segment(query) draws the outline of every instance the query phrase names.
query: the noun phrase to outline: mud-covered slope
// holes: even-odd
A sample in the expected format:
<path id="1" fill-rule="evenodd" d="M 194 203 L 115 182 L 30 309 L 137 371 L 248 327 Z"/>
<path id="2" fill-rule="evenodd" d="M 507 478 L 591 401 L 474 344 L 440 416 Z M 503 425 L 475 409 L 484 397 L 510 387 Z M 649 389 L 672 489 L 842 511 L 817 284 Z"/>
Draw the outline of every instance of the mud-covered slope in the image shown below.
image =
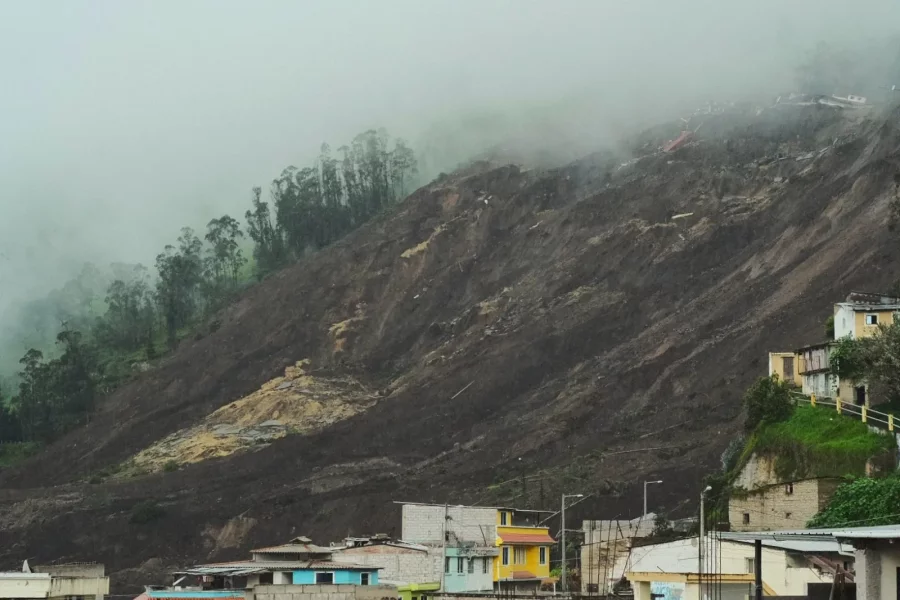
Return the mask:
<path id="1" fill-rule="evenodd" d="M 112 584 L 121 591 L 175 563 L 240 555 L 247 547 L 303 533 L 323 542 L 352 533 L 392 530 L 400 519 L 394 499 L 553 506 L 560 490 L 595 494 L 576 509 L 574 518 L 636 515 L 641 480 L 649 476 L 666 480 L 655 491 L 658 505 L 675 511 L 696 494 L 701 475 L 717 465 L 721 451 L 740 431 L 740 396 L 751 380 L 765 372 L 765 352 L 819 340 L 832 303 L 851 289 L 881 289 L 896 279 L 900 245 L 885 225 L 900 166 L 898 114 L 868 116 L 824 107 L 785 108 L 709 117 L 693 143 L 667 155 L 654 149 L 678 129 L 659 129 L 634 144 L 633 158 L 603 153 L 551 172 L 483 164 L 433 182 L 406 200 L 396 211 L 253 288 L 221 316 L 205 337 L 183 345 L 166 362 L 108 398 L 95 419 L 20 468 L 0 474 L 1 559 L 103 559 L 117 575 Z M 99 481 L 96 473 L 124 462 L 172 434 L 200 424 L 213 412 L 258 390 L 295 363 L 306 359 L 310 376 L 352 382 L 368 399 L 364 407 L 309 433 L 290 435 L 241 453 L 184 466 L 179 471 Z M 166 514 L 151 524 L 130 523 L 134 505 L 148 497 L 159 502 Z"/>

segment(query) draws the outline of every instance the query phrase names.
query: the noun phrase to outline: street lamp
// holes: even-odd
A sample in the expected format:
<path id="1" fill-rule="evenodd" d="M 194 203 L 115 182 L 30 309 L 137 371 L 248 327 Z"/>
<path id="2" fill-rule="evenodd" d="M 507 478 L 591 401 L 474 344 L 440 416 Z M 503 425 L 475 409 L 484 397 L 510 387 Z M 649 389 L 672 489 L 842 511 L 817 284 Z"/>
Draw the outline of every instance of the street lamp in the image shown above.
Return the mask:
<path id="1" fill-rule="evenodd" d="M 644 495 L 643 496 L 643 516 L 646 516 L 648 513 L 647 490 L 647 486 L 653 484 L 660 484 L 664 482 L 661 480 L 654 481 L 644 481 L 643 488 Z"/>
<path id="2" fill-rule="evenodd" d="M 699 549 L 698 562 L 698 570 L 702 585 L 703 569 L 703 560 L 705 541 L 705 494 L 712 490 L 711 486 L 706 486 L 700 496 L 700 511 L 699 532 L 698 551 Z"/>
<path id="3" fill-rule="evenodd" d="M 567 573 L 566 552 L 565 531 L 566 533 L 565 510 L 565 503 L 567 498 L 582 498 L 584 494 L 562 494 L 561 507 L 561 556 L 562 560 L 561 567 L 561 588 L 563 592 L 567 592 Z"/>

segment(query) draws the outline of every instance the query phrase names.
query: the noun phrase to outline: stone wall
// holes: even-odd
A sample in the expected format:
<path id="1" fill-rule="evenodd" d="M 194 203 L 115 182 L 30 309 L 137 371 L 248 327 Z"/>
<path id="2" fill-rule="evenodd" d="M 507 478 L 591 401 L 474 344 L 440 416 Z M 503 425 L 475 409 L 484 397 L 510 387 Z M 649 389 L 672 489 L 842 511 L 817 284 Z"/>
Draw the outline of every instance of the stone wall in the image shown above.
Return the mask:
<path id="1" fill-rule="evenodd" d="M 801 481 L 774 484 L 747 492 L 737 491 L 733 493 L 729 503 L 729 522 L 732 531 L 751 531 L 804 528 L 807 522 L 826 505 L 839 482 L 831 479 L 810 479 Z"/>
<path id="2" fill-rule="evenodd" d="M 315 585 L 268 585 L 258 586 L 246 592 L 244 600 L 397 600 L 399 596 L 396 586 L 388 585 L 375 585 L 371 586 L 353 585 L 339 585 L 317 584 Z"/>

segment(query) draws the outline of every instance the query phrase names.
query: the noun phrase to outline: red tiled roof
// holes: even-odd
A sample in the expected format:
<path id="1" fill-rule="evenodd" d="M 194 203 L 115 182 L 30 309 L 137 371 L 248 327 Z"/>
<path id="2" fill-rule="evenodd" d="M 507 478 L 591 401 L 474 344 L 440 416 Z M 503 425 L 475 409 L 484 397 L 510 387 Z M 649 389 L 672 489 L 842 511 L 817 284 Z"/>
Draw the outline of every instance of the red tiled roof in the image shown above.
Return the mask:
<path id="1" fill-rule="evenodd" d="M 545 532 L 539 533 L 529 533 L 525 534 L 521 533 L 501 533 L 499 535 L 504 544 L 523 544 L 546 545 L 556 544 L 555 540 Z"/>
<path id="2" fill-rule="evenodd" d="M 512 579 L 520 580 L 527 579 L 537 579 L 536 575 L 528 571 L 513 571 L 512 575 Z"/>

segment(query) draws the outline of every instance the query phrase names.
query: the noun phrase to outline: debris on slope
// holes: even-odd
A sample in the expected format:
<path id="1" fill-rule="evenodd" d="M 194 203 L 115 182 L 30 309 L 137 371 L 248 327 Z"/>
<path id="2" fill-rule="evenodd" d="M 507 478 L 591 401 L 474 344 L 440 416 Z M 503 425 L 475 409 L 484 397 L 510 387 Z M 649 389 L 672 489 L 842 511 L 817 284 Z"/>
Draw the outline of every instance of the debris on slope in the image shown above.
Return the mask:
<path id="1" fill-rule="evenodd" d="M 378 396 L 368 391 L 356 380 L 350 377 L 330 378 L 312 375 L 306 372 L 309 361 L 303 360 L 285 369 L 284 376 L 268 381 L 258 391 L 218 409 L 195 426 L 175 432 L 152 446 L 137 453 L 119 472 L 120 476 L 164 470 L 169 464 L 183 465 L 226 456 L 253 448 L 260 448 L 289 434 L 310 434 L 369 409 L 377 402 Z"/>

